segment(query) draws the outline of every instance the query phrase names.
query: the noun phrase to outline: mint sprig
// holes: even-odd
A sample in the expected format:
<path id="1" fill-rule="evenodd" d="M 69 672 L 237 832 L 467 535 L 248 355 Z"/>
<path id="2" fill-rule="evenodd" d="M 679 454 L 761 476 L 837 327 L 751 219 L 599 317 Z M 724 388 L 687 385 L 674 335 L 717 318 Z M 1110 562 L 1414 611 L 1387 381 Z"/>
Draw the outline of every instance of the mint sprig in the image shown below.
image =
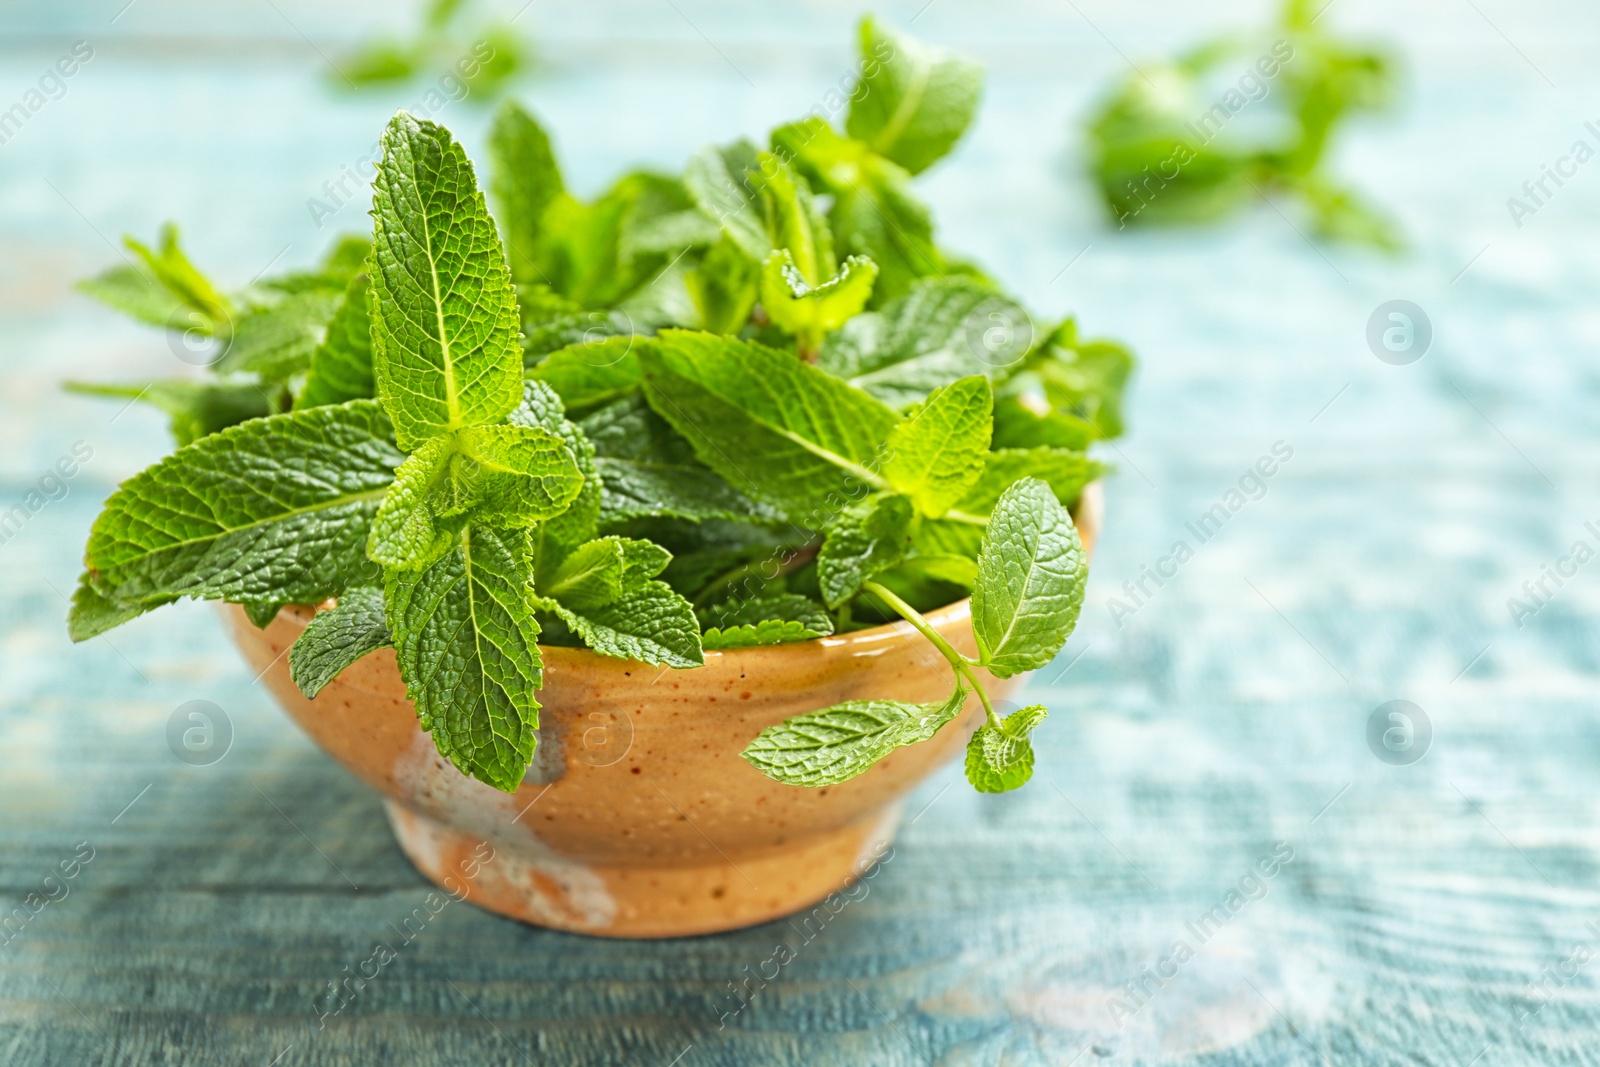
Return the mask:
<path id="1" fill-rule="evenodd" d="M 940 248 L 910 179 L 949 151 L 969 125 L 980 87 L 973 64 L 867 21 L 862 28 L 864 86 L 840 130 L 817 118 L 692 155 L 680 175 L 636 170 L 587 201 L 570 193 L 548 133 L 517 104 L 503 106 L 489 135 L 494 217 L 465 152 L 444 127 L 401 113 L 384 130 L 373 203 L 373 237 L 342 237 L 320 263 L 232 290 L 209 280 L 179 248 L 175 231 L 84 288 L 107 303 L 168 330 L 208 368 L 184 379 L 78 389 L 145 400 L 168 412 L 180 449 L 115 492 L 92 533 L 68 626 L 79 641 L 185 596 L 233 601 L 263 627 L 288 603 L 322 606 L 289 652 L 290 676 L 310 699 L 369 651 L 391 646 L 420 723 L 454 767 L 500 789 L 517 788 L 536 746 L 544 646 L 577 646 L 631 661 L 690 670 L 715 653 L 822 638 L 905 618 L 949 662 L 955 684 L 947 700 L 928 705 L 866 698 L 794 718 L 754 738 L 745 758 L 775 780 L 815 786 L 848 780 L 899 747 L 933 738 L 975 698 L 986 720 L 968 749 L 968 775 L 980 790 L 1012 789 L 1027 779 L 1041 708 L 1000 718 L 983 684 L 1048 662 L 1072 631 L 1083 595 L 1084 559 L 1068 510 L 1104 468 L 1084 449 L 1121 432 L 1131 356 L 1117 343 L 1081 338 L 1075 322 L 1039 323 L 992 281 Z M 975 656 L 961 656 L 924 615 L 971 593 Z"/>

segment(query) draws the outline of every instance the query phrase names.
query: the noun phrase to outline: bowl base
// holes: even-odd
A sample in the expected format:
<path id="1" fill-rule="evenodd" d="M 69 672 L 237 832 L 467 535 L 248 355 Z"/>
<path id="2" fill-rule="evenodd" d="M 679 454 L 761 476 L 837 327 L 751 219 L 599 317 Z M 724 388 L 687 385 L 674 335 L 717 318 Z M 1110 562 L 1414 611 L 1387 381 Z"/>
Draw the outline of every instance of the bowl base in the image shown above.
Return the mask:
<path id="1" fill-rule="evenodd" d="M 516 842 L 492 841 L 461 831 L 388 798 L 385 807 L 398 844 L 418 870 L 446 892 L 491 911 L 535 925 L 577 933 L 616 938 L 666 938 L 713 933 L 747 927 L 817 907 L 800 921 L 808 928 L 824 926 L 854 895 L 841 894 L 888 855 L 903 806 L 896 802 L 869 819 L 765 851 L 698 865 L 611 865 L 582 863 Z"/>

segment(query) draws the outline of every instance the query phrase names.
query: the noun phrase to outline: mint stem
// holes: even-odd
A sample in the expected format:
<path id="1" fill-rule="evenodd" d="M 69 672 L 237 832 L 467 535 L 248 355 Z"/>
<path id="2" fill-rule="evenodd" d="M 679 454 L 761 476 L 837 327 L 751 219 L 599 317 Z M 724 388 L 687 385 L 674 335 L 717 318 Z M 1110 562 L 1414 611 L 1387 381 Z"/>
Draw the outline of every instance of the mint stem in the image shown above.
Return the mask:
<path id="1" fill-rule="evenodd" d="M 880 599 L 914 627 L 947 659 L 959 677 L 964 677 L 976 692 L 984 708 L 990 725 L 998 727 L 1000 720 L 983 686 L 975 674 L 972 661 L 955 650 L 926 620 L 921 614 L 891 591 L 876 582 L 863 583 L 863 590 Z"/>

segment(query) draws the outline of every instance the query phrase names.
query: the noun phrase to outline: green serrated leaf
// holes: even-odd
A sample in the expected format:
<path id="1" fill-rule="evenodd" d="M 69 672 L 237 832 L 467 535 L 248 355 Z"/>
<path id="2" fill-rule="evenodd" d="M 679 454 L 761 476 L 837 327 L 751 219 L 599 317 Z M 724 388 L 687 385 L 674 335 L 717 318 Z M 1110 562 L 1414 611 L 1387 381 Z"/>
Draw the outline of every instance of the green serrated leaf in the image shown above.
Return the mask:
<path id="1" fill-rule="evenodd" d="M 524 526 L 556 518 L 568 509 L 583 488 L 584 478 L 572 450 L 559 435 L 541 427 L 510 425 L 465 427 L 454 436 L 459 458 L 454 473 L 459 492 L 476 523 Z"/>
<path id="2" fill-rule="evenodd" d="M 422 571 L 386 571 L 385 588 L 386 616 L 401 673 L 423 729 L 431 734 L 440 753 L 462 772 L 507 792 L 515 791 L 533 758 L 539 707 L 535 694 L 542 682 L 542 660 L 537 641 L 540 632 L 527 579 L 530 566 L 526 533 L 521 530 L 496 531 L 469 525 L 461 530 L 447 553 Z"/>
<path id="3" fill-rule="evenodd" d="M 595 462 L 603 487 L 599 519 L 602 525 L 613 525 L 638 518 L 673 517 L 698 522 L 713 519 L 753 519 L 773 522 L 777 513 L 749 499 L 695 459 L 692 446 L 647 406 L 642 396 L 615 402 L 587 416 L 580 425 L 598 452 Z"/>
<path id="4" fill-rule="evenodd" d="M 371 277 L 373 367 L 380 397 L 394 423 L 397 442 L 408 452 L 439 433 L 497 422 L 516 407 L 522 396 L 522 359 L 518 341 L 519 313 L 501 244 L 464 151 L 443 127 L 402 112 L 391 121 L 382 138 L 383 153 L 374 187 L 375 231 Z"/>
<path id="5" fill-rule="evenodd" d="M 981 475 L 959 502 L 957 509 L 967 515 L 988 516 L 1002 493 L 1013 484 L 1025 477 L 1039 478 L 1047 483 L 1058 501 L 1064 505 L 1070 505 L 1077 500 L 1085 486 L 1105 474 L 1109 468 L 1081 452 L 1047 447 L 1027 449 L 999 449 L 984 455 Z"/>
<path id="6" fill-rule="evenodd" d="M 982 90 L 983 72 L 979 64 L 954 52 L 926 45 L 869 17 L 860 22 L 860 43 L 864 82 L 862 93 L 853 96 L 846 127 L 850 135 L 868 143 L 873 150 L 917 174 L 945 155 L 964 132 L 974 116 Z"/>
<path id="7" fill-rule="evenodd" d="M 987 378 L 972 375 L 937 390 L 902 422 L 890 436 L 883 472 L 895 488 L 909 496 L 920 514 L 933 518 L 941 517 L 967 494 L 983 473 L 993 429 L 993 398 Z"/>
<path id="8" fill-rule="evenodd" d="M 370 652 L 391 645 L 391 637 L 386 621 L 382 589 L 356 588 L 344 592 L 332 609 L 318 612 L 289 650 L 290 675 L 300 693 L 313 700 L 327 684 L 346 668 Z"/>
<path id="9" fill-rule="evenodd" d="M 801 338 L 802 348 L 812 351 L 826 334 L 838 328 L 865 308 L 878 270 L 869 258 L 854 256 L 847 259 L 836 276 L 818 285 L 810 285 L 795 265 L 787 248 L 772 253 L 763 266 L 761 289 L 762 304 L 772 322 L 784 330 Z"/>
<path id="10" fill-rule="evenodd" d="M 761 152 L 746 179 L 758 190 L 769 239 L 773 249 L 789 253 L 788 266 L 798 274 L 800 284 L 809 288 L 819 286 L 834 274 L 835 262 L 831 231 L 807 181 L 775 153 Z M 769 257 L 762 257 L 763 262 L 771 262 Z"/>
<path id="11" fill-rule="evenodd" d="M 308 369 L 314 352 L 323 345 L 331 322 L 344 297 L 339 291 L 321 288 L 309 288 L 244 311 L 235 320 L 230 340 L 214 367 L 220 373 L 254 373 L 269 381 L 283 381 Z"/>
<path id="12" fill-rule="evenodd" d="M 418 570 L 430 564 L 448 551 L 452 541 L 451 532 L 437 526 L 438 508 L 434 502 L 440 488 L 448 481 L 455 442 L 446 434 L 427 441 L 400 465 L 394 476 L 394 481 L 373 520 L 366 548 L 369 558 L 385 567 L 404 570 Z"/>
<path id="13" fill-rule="evenodd" d="M 519 282 L 544 282 L 538 267 L 541 226 L 545 210 L 566 191 L 547 133 L 529 113 L 518 104 L 509 100 L 502 103 L 493 121 L 489 138 L 491 190 L 505 235 L 512 277 Z"/>
<path id="14" fill-rule="evenodd" d="M 831 634 L 834 628 L 832 619 L 823 607 L 805 596 L 794 594 L 782 594 L 750 600 L 729 601 L 700 611 L 699 615 L 705 627 L 701 642 L 706 649 L 725 649 L 771 645 L 811 639 Z"/>
<path id="15" fill-rule="evenodd" d="M 648 347 L 653 341 L 631 335 L 602 337 L 566 346 L 551 352 L 529 371 L 528 376 L 553 388 L 568 411 L 588 409 L 614 401 L 637 391 L 642 381 L 636 349 Z"/>
<path id="16" fill-rule="evenodd" d="M 729 235 L 723 234 L 684 280 L 696 308 L 700 328 L 711 333 L 736 334 L 747 324 L 759 296 L 760 266 Z"/>
<path id="17" fill-rule="evenodd" d="M 924 279 L 879 312 L 856 316 L 828 338 L 818 361 L 819 366 L 898 409 L 920 401 L 936 389 L 977 373 L 997 382 L 1019 369 L 1034 340 L 1031 319 L 1021 307 L 982 283 L 963 277 Z"/>
<path id="18" fill-rule="evenodd" d="M 341 403 L 347 400 L 373 397 L 376 391 L 372 366 L 369 282 L 366 274 L 357 274 L 348 283 L 344 296 L 327 325 L 324 339 L 311 354 L 306 380 L 294 404 L 299 408 Z"/>
<path id="19" fill-rule="evenodd" d="M 91 574 L 86 572 L 81 577 L 72 597 L 68 621 L 69 636 L 73 642 L 83 642 L 104 633 L 148 611 L 171 602 L 173 597 L 162 597 L 144 601 L 124 601 L 105 595 L 95 587 Z"/>
<path id="20" fill-rule="evenodd" d="M 785 784 L 815 787 L 839 784 L 860 775 L 897 748 L 928 740 L 961 713 L 969 690 L 959 685 L 944 704 L 913 704 L 890 701 L 852 701 L 790 719 L 762 731 L 742 753 L 744 759 L 768 777 Z"/>
<path id="21" fill-rule="evenodd" d="M 915 513 L 910 498 L 899 494 L 878 494 L 845 509 L 825 528 L 825 539 L 817 557 L 818 575 L 824 602 L 836 609 L 856 594 L 863 584 L 879 573 L 897 564 L 904 556 L 910 537 Z"/>
<path id="22" fill-rule="evenodd" d="M 698 208 L 721 227 L 722 231 L 755 263 L 761 263 L 773 249 L 758 191 L 759 186 L 749 175 L 759 168 L 759 150 L 747 141 L 741 140 L 725 147 L 709 146 L 692 156 L 685 168 L 683 184 Z"/>
<path id="23" fill-rule="evenodd" d="M 903 168 L 879 155 L 861 141 L 839 136 L 824 120 L 816 117 L 774 130 L 772 139 L 775 150 L 781 148 L 794 158 L 795 165 L 834 200 L 828 218 L 837 253 L 869 256 L 880 269 L 873 300 L 881 304 L 904 294 L 918 278 L 946 273 L 950 266 L 934 243 L 932 217 L 926 206 L 912 193 L 910 176 Z"/>
<path id="24" fill-rule="evenodd" d="M 337 594 L 370 571 L 364 553 L 369 527 L 404 457 L 394 446 L 388 419 L 376 401 L 367 400 L 251 420 L 194 442 L 124 483 L 107 502 L 90 535 L 85 561 L 105 593 L 123 601 L 184 596 L 217 599 L 313 603 Z"/>
<path id="25" fill-rule="evenodd" d="M 740 490 L 796 516 L 830 509 L 830 495 L 842 503 L 888 485 L 875 469 L 881 447 L 898 420 L 890 410 L 870 397 L 788 354 L 727 337 L 682 331 L 664 331 L 654 352 L 640 354 L 647 398 L 652 408 L 690 442 L 698 459 Z"/>
<path id="26" fill-rule="evenodd" d="M 537 581 L 537 590 L 542 597 L 555 599 L 575 611 L 585 611 L 610 603 L 621 596 L 624 584 L 625 560 L 620 538 L 608 537 L 586 543 L 567 556 L 547 579 Z"/>
<path id="27" fill-rule="evenodd" d="M 966 751 L 965 772 L 969 781 L 979 792 L 990 793 L 1006 792 L 1021 787 L 1031 778 L 1034 764 L 1034 755 L 1029 734 L 1048 715 L 1043 705 L 1031 705 L 1008 715 L 996 726 L 987 722 L 971 737 Z"/>
<path id="28" fill-rule="evenodd" d="M 576 611 L 553 599 L 541 599 L 540 606 L 558 616 L 591 649 L 604 655 L 679 668 L 698 666 L 704 663 L 699 626 L 691 605 L 662 581 L 642 580 L 628 583 L 618 598 L 602 606 Z"/>
<path id="29" fill-rule="evenodd" d="M 602 503 L 602 481 L 596 466 L 594 446 L 583 431 L 565 417 L 561 400 L 546 383 L 528 380 L 525 384 L 523 402 L 508 418 L 513 425 L 541 428 L 558 436 L 567 447 L 583 480 L 579 493 L 561 513 L 540 524 L 533 534 L 533 554 L 536 565 L 548 557 L 557 559 L 594 536 L 601 515 Z"/>
<path id="30" fill-rule="evenodd" d="M 1075 626 L 1082 603 L 1087 579 L 1087 567 L 1079 537 L 1070 516 L 1044 481 L 1027 477 L 1006 489 L 995 505 L 984 534 L 978 565 L 978 580 L 972 596 L 972 623 L 982 665 L 999 678 L 1044 666 L 1058 653 Z"/>

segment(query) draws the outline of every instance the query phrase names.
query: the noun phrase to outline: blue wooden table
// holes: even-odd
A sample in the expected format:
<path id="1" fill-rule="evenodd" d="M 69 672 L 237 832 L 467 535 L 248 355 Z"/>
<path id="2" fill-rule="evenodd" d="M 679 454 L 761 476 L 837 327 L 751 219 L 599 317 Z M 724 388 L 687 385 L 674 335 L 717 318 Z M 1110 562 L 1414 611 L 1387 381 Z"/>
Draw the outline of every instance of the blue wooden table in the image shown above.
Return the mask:
<path id="1" fill-rule="evenodd" d="M 1404 107 L 1340 140 L 1336 167 L 1402 219 L 1412 250 L 1400 260 L 1308 244 L 1288 205 L 1264 206 L 1223 230 L 1118 234 L 1104 223 L 1081 178 L 1078 123 L 1108 80 L 1215 27 L 1264 18 L 1265 6 L 887 0 L 881 14 L 986 59 L 992 76 L 978 127 L 923 183 L 948 243 L 987 264 L 1042 314 L 1080 313 L 1085 330 L 1128 339 L 1142 356 L 1082 624 L 1060 659 L 1030 683 L 1055 711 L 1039 738 L 1039 774 L 1021 794 L 978 798 L 950 767 L 912 799 L 913 820 L 863 895 L 812 937 L 783 921 L 725 936 L 650 943 L 590 941 L 450 906 L 339 1014 L 318 1023 L 328 993 L 429 891 L 392 842 L 377 800 L 306 742 L 242 668 L 209 606 L 177 606 L 77 648 L 62 623 L 86 528 L 111 487 L 168 448 L 157 417 L 60 394 L 62 378 L 166 376 L 186 368 L 168 344 L 71 294 L 70 282 L 117 259 L 112 243 L 178 219 L 197 260 L 229 284 L 314 259 L 337 227 L 362 228 L 365 203 L 344 203 L 319 229 L 307 202 L 369 152 L 384 118 L 421 88 L 343 96 L 328 89 L 326 61 L 368 28 L 405 21 L 377 0 L 336 6 L 304 0 L 86 0 L 0 2 L 0 112 L 82 40 L 94 53 L 0 148 L 0 512 L 38 492 L 44 503 L 0 543 L 0 909 L 15 916 L 0 937 L 0 1063 L 13 1064 L 876 1064 L 1539 1065 L 1600 1063 L 1600 742 L 1595 615 L 1600 606 L 1600 340 L 1600 161 L 1585 165 L 1518 226 L 1505 201 L 1593 131 L 1600 14 L 1576 2 L 1339 0 L 1325 18 L 1392 39 L 1410 58 Z M 539 1 L 518 17 L 544 61 L 512 90 L 549 121 L 575 187 L 591 192 L 627 164 L 678 166 L 692 148 L 802 115 L 851 67 L 854 4 L 737 5 L 724 0 Z M 1364 340 L 1373 310 L 1394 298 L 1414 301 L 1432 321 L 1431 349 L 1410 366 L 1380 362 Z M 194 766 L 174 758 L 168 723 L 195 699 L 220 708 L 230 740 L 220 761 Z M 1372 714 L 1389 700 L 1413 701 L 1431 729 L 1420 761 L 1386 762 L 1368 742 Z M 1190 528 L 1274 448 L 1292 454 L 1203 540 Z M 439 115 L 479 150 L 487 112 L 467 99 Z M 1183 540 L 1193 552 L 1162 585 L 1136 583 Z M 72 478 L 51 474 L 78 447 Z"/>

